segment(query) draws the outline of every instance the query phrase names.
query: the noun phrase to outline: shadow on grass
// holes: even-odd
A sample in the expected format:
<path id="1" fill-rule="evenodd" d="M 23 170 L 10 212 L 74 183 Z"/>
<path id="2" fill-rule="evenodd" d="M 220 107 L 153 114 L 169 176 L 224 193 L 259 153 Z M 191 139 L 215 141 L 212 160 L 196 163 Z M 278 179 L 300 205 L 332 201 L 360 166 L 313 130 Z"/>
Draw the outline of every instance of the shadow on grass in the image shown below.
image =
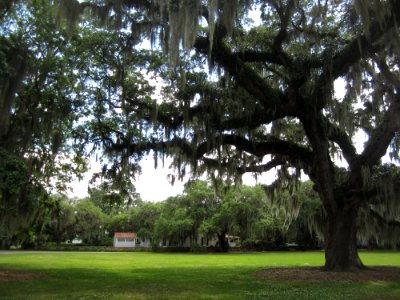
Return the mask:
<path id="1" fill-rule="evenodd" d="M 377 298 L 400 299 L 400 284 L 393 282 L 343 283 L 333 282 L 317 282 L 275 281 L 257 279 L 256 273 L 261 268 L 249 267 L 162 267 L 144 268 L 86 269 L 82 268 L 68 269 L 41 269 L 37 271 L 45 275 L 47 279 L 31 281 L 22 281 L 0 282 L 0 299 L 7 299 L 337 299 L 338 295 L 343 299 L 370 299 Z"/>

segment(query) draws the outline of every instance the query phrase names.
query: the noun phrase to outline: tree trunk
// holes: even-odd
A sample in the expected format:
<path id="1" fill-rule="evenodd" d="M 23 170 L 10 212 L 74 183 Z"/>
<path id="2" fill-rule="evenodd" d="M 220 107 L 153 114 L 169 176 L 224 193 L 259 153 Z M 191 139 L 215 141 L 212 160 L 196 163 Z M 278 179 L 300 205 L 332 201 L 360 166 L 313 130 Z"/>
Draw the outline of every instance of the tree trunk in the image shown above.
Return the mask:
<path id="1" fill-rule="evenodd" d="M 224 252 L 228 252 L 229 250 L 229 244 L 227 240 L 226 235 L 225 233 L 218 235 L 219 246 L 221 251 Z"/>
<path id="2" fill-rule="evenodd" d="M 328 213 L 325 253 L 325 270 L 332 271 L 353 271 L 361 269 L 364 267 L 358 255 L 357 244 L 357 218 L 358 210 L 359 209 L 348 205 L 337 209 L 335 213 Z"/>

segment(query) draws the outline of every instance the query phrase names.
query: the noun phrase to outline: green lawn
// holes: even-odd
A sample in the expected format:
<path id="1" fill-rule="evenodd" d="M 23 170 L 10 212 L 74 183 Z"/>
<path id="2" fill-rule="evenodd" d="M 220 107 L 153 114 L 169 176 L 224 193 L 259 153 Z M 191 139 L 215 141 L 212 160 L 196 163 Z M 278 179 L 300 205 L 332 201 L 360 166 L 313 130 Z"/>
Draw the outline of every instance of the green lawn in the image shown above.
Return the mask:
<path id="1" fill-rule="evenodd" d="M 348 283 L 326 282 L 316 283 L 273 281 L 260 280 L 254 274 L 260 269 L 283 266 L 321 266 L 324 260 L 322 252 L 301 252 L 234 254 L 168 254 L 146 253 L 79 253 L 55 252 L 53 253 L 24 253 L 0 255 L 0 269 L 15 269 L 39 272 L 45 275 L 45 279 L 29 281 L 0 282 L 0 299 L 400 299 L 400 283 L 383 281 L 362 283 Z M 389 265 L 400 267 L 400 252 L 364 252 L 360 254 L 365 265 Z"/>

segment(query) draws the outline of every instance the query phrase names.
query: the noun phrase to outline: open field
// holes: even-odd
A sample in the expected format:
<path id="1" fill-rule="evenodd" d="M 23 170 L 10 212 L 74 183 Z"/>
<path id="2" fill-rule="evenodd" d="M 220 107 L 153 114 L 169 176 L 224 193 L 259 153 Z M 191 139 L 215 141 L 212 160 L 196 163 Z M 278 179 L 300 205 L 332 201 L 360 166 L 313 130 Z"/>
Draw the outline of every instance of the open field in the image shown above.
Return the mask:
<path id="1" fill-rule="evenodd" d="M 324 274 L 325 280 L 312 279 L 308 281 L 307 275 L 301 280 L 266 279 L 259 276 L 266 268 L 304 267 L 304 275 L 313 266 L 322 266 L 325 255 L 321 252 L 283 252 L 236 254 L 168 254 L 146 253 L 69 253 L 65 252 L 39 253 L 17 253 L 0 255 L 0 299 L 400 299 L 400 276 L 396 279 L 399 269 L 395 270 L 395 278 L 383 279 L 368 279 L 360 281 L 352 280 L 358 276 L 336 280 L 334 274 Z M 361 258 L 367 266 L 394 266 L 400 269 L 400 252 L 361 252 Z"/>

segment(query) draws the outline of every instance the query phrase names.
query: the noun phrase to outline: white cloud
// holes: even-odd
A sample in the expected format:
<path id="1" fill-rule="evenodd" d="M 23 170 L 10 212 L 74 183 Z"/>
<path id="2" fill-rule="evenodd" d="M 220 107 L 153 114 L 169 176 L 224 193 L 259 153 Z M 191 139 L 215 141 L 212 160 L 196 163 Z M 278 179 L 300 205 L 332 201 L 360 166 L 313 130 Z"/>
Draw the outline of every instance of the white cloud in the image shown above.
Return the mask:
<path id="1" fill-rule="evenodd" d="M 156 170 L 154 167 L 154 161 L 152 156 L 147 156 L 141 161 L 142 172 L 135 182 L 136 191 L 140 194 L 142 200 L 147 201 L 151 201 L 155 202 L 162 201 L 168 198 L 168 197 L 177 195 L 183 192 L 184 182 L 180 181 L 175 181 L 174 185 L 171 185 L 168 179 L 168 175 L 173 173 L 173 170 L 169 169 L 168 167 L 172 161 L 169 159 L 165 159 L 165 163 L 164 167 L 160 164 Z"/>

